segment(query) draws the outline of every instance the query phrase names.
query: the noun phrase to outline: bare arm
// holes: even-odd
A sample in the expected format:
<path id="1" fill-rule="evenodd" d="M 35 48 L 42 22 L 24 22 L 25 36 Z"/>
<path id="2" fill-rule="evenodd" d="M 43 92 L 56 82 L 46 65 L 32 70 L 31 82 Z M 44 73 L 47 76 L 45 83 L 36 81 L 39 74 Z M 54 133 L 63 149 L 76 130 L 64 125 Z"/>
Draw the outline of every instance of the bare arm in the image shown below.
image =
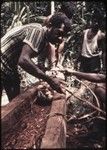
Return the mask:
<path id="1" fill-rule="evenodd" d="M 47 16 L 43 23 L 43 26 L 48 26 L 49 24 L 50 19 L 52 16 L 53 15 L 49 15 L 48 18 Z"/>
<path id="2" fill-rule="evenodd" d="M 37 53 L 33 51 L 29 45 L 25 44 L 23 45 L 25 46 L 23 46 L 21 54 L 19 60 L 18 64 L 27 72 L 36 77 L 40 79 L 42 79 L 48 83 L 49 85 L 50 83 L 50 86 L 58 92 L 62 92 L 61 89 L 61 88 L 58 82 L 55 82 L 52 78 L 48 76 L 37 67 L 39 66 L 35 65 L 35 63 L 30 59 L 32 58 L 38 55 L 37 54 Z"/>
<path id="3" fill-rule="evenodd" d="M 77 77 L 87 80 L 93 82 L 101 83 L 106 81 L 106 79 L 105 75 L 101 74 L 91 73 L 86 73 L 74 71 L 66 70 L 66 72 Z"/>
<path id="4" fill-rule="evenodd" d="M 31 59 L 32 58 L 36 55 L 34 51 L 31 49 L 29 45 L 25 44 L 22 49 L 22 52 L 20 56 L 18 64 L 27 72 L 36 77 L 44 80 L 47 81 L 47 77 L 35 64 Z"/>

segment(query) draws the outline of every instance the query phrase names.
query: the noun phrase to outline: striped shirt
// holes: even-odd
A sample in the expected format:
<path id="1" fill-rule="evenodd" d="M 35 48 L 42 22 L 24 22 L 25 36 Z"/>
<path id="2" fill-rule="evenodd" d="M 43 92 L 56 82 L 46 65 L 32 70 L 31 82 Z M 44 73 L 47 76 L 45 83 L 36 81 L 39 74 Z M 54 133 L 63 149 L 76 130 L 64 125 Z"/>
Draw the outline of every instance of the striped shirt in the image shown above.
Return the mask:
<path id="1" fill-rule="evenodd" d="M 39 24 L 35 23 L 31 23 L 31 24 L 21 26 L 17 27 L 16 27 L 12 29 L 3 36 L 1 40 L 1 71 L 6 74 L 10 74 L 15 71 L 17 70 L 17 66 L 18 60 L 19 59 L 23 44 L 25 43 L 29 45 L 35 52 L 39 53 L 39 51 L 43 49 L 44 45 L 46 44 L 45 39 L 46 27 L 43 27 Z"/>

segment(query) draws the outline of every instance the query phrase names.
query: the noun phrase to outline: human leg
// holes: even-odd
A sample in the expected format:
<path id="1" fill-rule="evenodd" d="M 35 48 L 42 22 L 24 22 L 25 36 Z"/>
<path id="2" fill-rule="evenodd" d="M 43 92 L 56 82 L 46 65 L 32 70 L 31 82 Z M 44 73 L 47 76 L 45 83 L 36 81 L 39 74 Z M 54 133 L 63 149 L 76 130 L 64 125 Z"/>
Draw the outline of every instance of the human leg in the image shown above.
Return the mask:
<path id="1" fill-rule="evenodd" d="M 95 56 L 97 57 L 90 58 L 89 64 L 90 68 L 90 72 L 95 73 L 96 73 L 100 72 L 101 68 L 100 56 L 99 58 L 99 56 Z"/>
<path id="2" fill-rule="evenodd" d="M 9 100 L 10 101 L 17 96 L 20 92 L 20 82 L 19 75 L 18 74 L 14 74 L 14 76 L 6 76 L 4 81 L 3 82 L 3 86 L 5 90 Z"/>
<path id="3" fill-rule="evenodd" d="M 105 105 L 106 99 L 106 89 L 104 84 L 100 83 L 98 84 L 96 84 L 94 91 L 96 95 L 100 101 L 99 100 L 101 107 L 102 109 L 104 105 L 107 106 Z"/>
<path id="4" fill-rule="evenodd" d="M 87 58 L 82 56 L 81 59 L 80 71 L 82 71 L 88 73 L 96 73 L 100 72 L 101 66 L 100 60 L 99 56 L 90 58 Z"/>
<path id="5" fill-rule="evenodd" d="M 81 61 L 80 66 L 80 71 L 83 72 L 87 73 L 91 71 L 90 70 L 89 61 L 91 60 L 85 57 L 81 56 L 81 60 L 79 61 Z"/>
<path id="6" fill-rule="evenodd" d="M 1 81 L 0 88 L 0 106 L 1 104 L 2 94 L 3 88 L 2 83 Z"/>

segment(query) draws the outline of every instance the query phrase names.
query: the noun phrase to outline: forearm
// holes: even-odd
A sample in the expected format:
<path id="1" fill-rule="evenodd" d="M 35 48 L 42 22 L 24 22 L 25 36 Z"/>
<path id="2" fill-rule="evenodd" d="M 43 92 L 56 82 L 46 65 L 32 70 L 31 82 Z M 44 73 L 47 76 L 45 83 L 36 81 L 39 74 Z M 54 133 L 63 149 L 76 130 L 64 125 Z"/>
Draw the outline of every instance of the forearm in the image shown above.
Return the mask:
<path id="1" fill-rule="evenodd" d="M 105 76 L 102 74 L 88 73 L 86 73 L 73 71 L 70 73 L 75 76 L 89 81 L 94 82 L 100 83 L 105 81 Z"/>
<path id="2" fill-rule="evenodd" d="M 34 62 L 29 59 L 26 60 L 25 59 L 23 63 L 20 63 L 20 66 L 26 71 L 32 75 L 40 79 L 42 79 L 48 83 L 51 87 L 53 89 L 60 93 L 63 93 L 63 91 L 60 86 L 59 82 L 54 79 L 51 77 L 50 77 L 40 70 L 34 63 L 32 63 Z"/>
<path id="3" fill-rule="evenodd" d="M 39 69 L 37 65 L 35 65 L 35 63 L 30 59 L 24 59 L 22 63 L 21 61 L 19 64 L 25 71 L 34 76 L 40 79 L 42 79 L 47 82 L 50 83 L 48 82 L 52 79 L 44 73 L 44 72 Z"/>

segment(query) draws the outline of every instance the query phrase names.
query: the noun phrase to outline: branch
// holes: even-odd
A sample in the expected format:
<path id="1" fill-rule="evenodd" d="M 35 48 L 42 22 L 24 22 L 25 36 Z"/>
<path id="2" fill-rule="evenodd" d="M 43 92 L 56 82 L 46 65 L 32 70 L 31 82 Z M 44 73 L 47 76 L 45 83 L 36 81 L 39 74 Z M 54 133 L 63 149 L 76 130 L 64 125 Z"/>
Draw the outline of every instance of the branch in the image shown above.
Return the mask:
<path id="1" fill-rule="evenodd" d="M 88 86 L 80 80 L 76 78 L 72 77 L 73 78 L 80 82 L 81 83 L 88 89 L 89 89 L 89 90 L 95 98 L 97 103 L 98 108 L 100 108 L 100 106 L 99 101 L 97 97 L 94 93 L 89 87 L 90 86 Z"/>
<path id="2" fill-rule="evenodd" d="M 75 97 L 81 101 L 85 102 L 90 106 L 96 110 L 104 114 L 105 116 L 106 114 L 106 112 L 95 106 L 90 102 L 87 101 L 76 96 L 68 89 L 70 88 L 63 87 L 63 88 Z"/>
<path id="3" fill-rule="evenodd" d="M 84 83 L 80 80 L 76 78 L 72 77 L 74 79 L 78 81 L 84 85 L 88 90 L 89 88 L 89 90 L 95 98 L 98 108 L 100 108 L 100 106 L 99 101 L 97 97 L 91 89 Z M 55 71 L 65 72 L 65 70 L 63 69 L 58 69 Z"/>

